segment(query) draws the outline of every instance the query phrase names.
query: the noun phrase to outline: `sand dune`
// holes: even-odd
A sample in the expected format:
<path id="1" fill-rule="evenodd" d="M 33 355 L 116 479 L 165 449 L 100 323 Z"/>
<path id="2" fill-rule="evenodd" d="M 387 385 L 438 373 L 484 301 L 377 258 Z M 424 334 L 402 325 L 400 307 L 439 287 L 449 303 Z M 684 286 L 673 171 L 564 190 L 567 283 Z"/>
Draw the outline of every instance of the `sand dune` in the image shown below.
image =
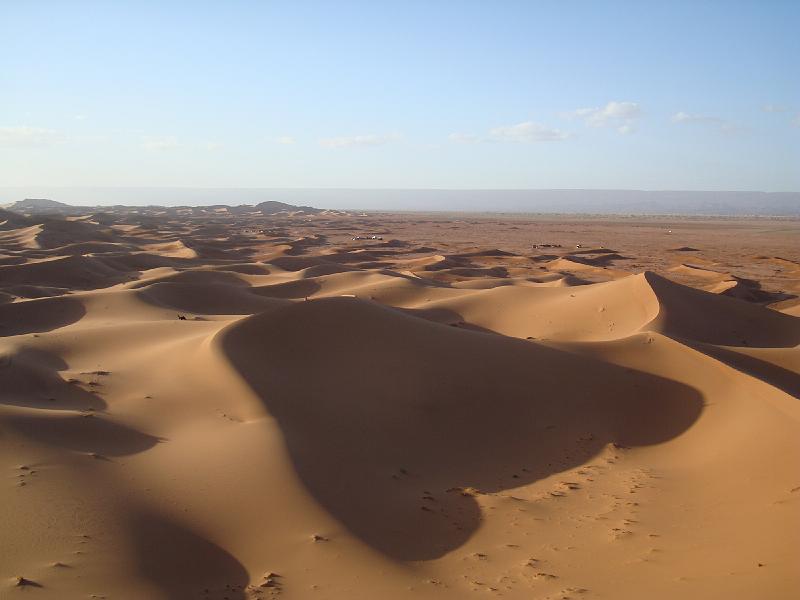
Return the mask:
<path id="1" fill-rule="evenodd" d="M 0 597 L 154 599 L 369 598 L 793 598 L 800 583 L 796 568 L 800 546 L 800 316 L 794 303 L 799 263 L 788 247 L 739 236 L 760 249 L 746 261 L 719 245 L 711 254 L 690 233 L 647 246 L 629 226 L 587 225 L 578 249 L 574 224 L 464 221 L 392 215 L 354 216 L 266 206 L 258 210 L 115 209 L 68 219 L 0 213 L 0 463 L 5 475 L 0 491 Z M 514 241 L 524 228 L 544 249 Z M 507 227 L 509 246 L 498 248 L 496 228 Z M 391 241 L 360 239 L 366 230 Z"/>

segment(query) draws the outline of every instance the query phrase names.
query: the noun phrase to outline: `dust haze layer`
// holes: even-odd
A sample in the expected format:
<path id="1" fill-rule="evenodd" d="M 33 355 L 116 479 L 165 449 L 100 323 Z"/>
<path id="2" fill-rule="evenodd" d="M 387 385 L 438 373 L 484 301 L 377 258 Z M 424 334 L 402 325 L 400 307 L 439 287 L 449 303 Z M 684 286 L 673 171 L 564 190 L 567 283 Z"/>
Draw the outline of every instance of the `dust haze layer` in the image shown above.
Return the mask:
<path id="1" fill-rule="evenodd" d="M 793 219 L 618 218 L 372 214 L 272 203 L 251 206 L 79 207 L 33 202 L 0 212 L 0 479 L 0 597 L 49 599 L 402 598 L 668 599 L 793 598 L 798 587 L 800 504 L 800 221 Z"/>

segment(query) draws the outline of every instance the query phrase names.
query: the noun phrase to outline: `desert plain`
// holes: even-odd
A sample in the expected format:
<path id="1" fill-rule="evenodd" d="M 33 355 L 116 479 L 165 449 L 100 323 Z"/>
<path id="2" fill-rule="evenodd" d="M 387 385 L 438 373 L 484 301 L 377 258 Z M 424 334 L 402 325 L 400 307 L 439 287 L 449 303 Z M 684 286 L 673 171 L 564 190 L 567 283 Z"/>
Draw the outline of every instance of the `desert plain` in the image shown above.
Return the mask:
<path id="1" fill-rule="evenodd" d="M 23 204 L 0 215 L 0 597 L 33 599 L 466 599 L 796 599 L 800 581 L 800 219 L 405 213 L 299 210 L 286 206 L 178 208 L 95 207 L 44 214 Z"/>

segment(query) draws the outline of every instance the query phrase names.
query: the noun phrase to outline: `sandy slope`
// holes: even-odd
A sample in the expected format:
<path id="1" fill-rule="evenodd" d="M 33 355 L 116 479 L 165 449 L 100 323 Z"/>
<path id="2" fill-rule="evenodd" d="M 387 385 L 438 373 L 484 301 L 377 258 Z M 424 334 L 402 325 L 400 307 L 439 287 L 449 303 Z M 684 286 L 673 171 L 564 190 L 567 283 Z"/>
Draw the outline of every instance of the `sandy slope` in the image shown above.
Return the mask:
<path id="1" fill-rule="evenodd" d="M 794 598 L 800 582 L 796 567 L 800 552 L 800 322 L 793 305 L 780 312 L 730 294 L 686 287 L 647 270 L 630 276 L 618 269 L 619 253 L 546 251 L 530 256 L 487 248 L 447 253 L 399 239 L 355 246 L 326 237 L 359 221 L 349 217 L 277 218 L 255 234 L 249 221 L 163 220 L 158 226 L 111 214 L 56 223 L 4 214 L 0 233 L 0 465 L 4 475 L 0 493 L 0 598 L 85 598 L 470 598 Z M 728 278 L 709 275 L 702 289 Z"/>

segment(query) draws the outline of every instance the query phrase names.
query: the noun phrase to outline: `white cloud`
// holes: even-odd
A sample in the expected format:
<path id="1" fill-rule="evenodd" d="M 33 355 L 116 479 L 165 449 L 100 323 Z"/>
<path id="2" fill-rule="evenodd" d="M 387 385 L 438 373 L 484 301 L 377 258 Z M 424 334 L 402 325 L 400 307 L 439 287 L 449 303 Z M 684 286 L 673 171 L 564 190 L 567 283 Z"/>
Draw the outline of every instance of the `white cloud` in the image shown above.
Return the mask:
<path id="1" fill-rule="evenodd" d="M 173 149 L 179 147 L 180 145 L 177 139 L 173 136 L 143 136 L 141 143 L 142 148 L 151 151 L 156 151 Z"/>
<path id="2" fill-rule="evenodd" d="M 782 105 L 767 104 L 761 107 L 764 112 L 775 113 L 787 113 L 792 112 L 793 109 L 787 106 Z M 790 125 L 794 127 L 800 127 L 800 113 L 797 113 L 794 117 L 789 120 Z"/>
<path id="3" fill-rule="evenodd" d="M 73 119 L 77 121 L 83 121 L 87 119 L 88 118 L 87 115 L 83 114 L 78 114 L 73 116 Z"/>
<path id="4" fill-rule="evenodd" d="M 672 123 L 685 124 L 697 124 L 711 126 L 725 132 L 732 132 L 737 128 L 727 120 L 714 116 L 688 113 L 681 111 L 671 117 Z"/>
<path id="5" fill-rule="evenodd" d="M 296 141 L 294 137 L 290 136 L 281 136 L 276 138 L 275 137 L 275 142 L 282 145 L 291 145 L 295 143 Z"/>
<path id="6" fill-rule="evenodd" d="M 722 119 L 715 117 L 703 115 L 686 113 L 687 112 L 680 111 L 672 116 L 671 120 L 676 123 L 718 123 L 722 122 Z"/>
<path id="7" fill-rule="evenodd" d="M 214 151 L 222 147 L 222 144 L 212 141 L 207 141 L 200 144 L 201 148 L 208 151 Z"/>
<path id="8" fill-rule="evenodd" d="M 10 127 L 0 127 L 0 146 L 5 147 L 36 147 L 49 146 L 64 141 L 63 136 L 56 131 L 44 128 L 23 126 L 12 126 Z"/>
<path id="9" fill-rule="evenodd" d="M 602 107 L 581 108 L 566 114 L 566 117 L 583 119 L 587 126 L 598 128 L 603 127 L 612 127 L 622 134 L 627 134 L 635 131 L 638 120 L 642 113 L 639 103 L 627 101 L 612 101 Z"/>
<path id="10" fill-rule="evenodd" d="M 567 138 L 568 134 L 559 130 L 550 128 L 532 121 L 526 121 L 514 125 L 495 127 L 489 131 L 489 139 L 494 141 L 524 143 L 555 141 L 563 140 Z"/>
<path id="11" fill-rule="evenodd" d="M 400 136 L 394 135 L 377 135 L 371 134 L 365 135 L 349 136 L 329 138 L 323 138 L 319 140 L 319 144 L 324 147 L 331 148 L 364 147 L 377 146 L 386 144 Z"/>
<path id="12" fill-rule="evenodd" d="M 480 137 L 474 134 L 464 133 L 453 133 L 448 136 L 448 139 L 451 141 L 457 143 L 465 144 L 474 143 L 481 141 Z"/>
<path id="13" fill-rule="evenodd" d="M 620 125 L 617 129 L 617 131 L 621 134 L 626 135 L 635 131 L 635 127 L 634 125 L 630 123 L 625 123 L 627 124 Z"/>

